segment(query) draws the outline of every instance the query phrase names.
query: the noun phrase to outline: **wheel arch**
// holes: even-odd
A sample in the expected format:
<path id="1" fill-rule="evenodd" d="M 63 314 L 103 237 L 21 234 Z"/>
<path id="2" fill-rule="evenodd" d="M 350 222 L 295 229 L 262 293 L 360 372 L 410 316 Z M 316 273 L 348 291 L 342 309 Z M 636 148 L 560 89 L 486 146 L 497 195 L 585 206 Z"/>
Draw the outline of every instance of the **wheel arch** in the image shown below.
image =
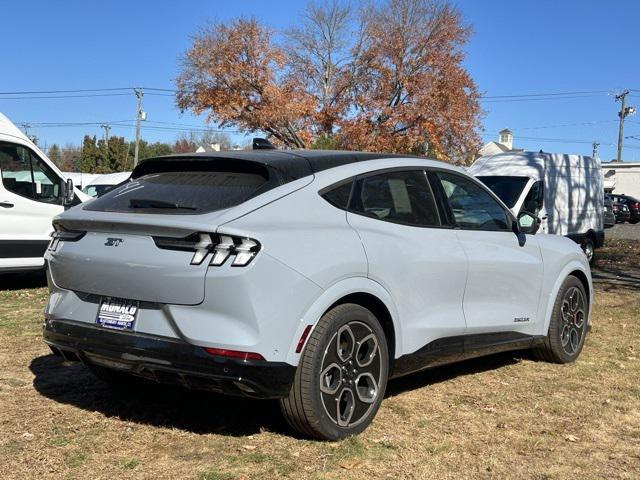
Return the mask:
<path id="1" fill-rule="evenodd" d="M 401 353 L 401 345 L 402 331 L 398 316 L 397 309 L 388 291 L 378 283 L 365 277 L 350 277 L 336 283 L 323 292 L 311 305 L 301 320 L 291 342 L 291 346 L 287 355 L 287 363 L 298 365 L 301 354 L 295 352 L 299 341 L 308 325 L 312 328 L 307 332 L 306 341 L 322 316 L 328 311 L 336 306 L 347 303 L 354 303 L 369 309 L 379 320 L 387 338 L 391 367 L 396 355 Z"/>
<path id="2" fill-rule="evenodd" d="M 589 326 L 591 323 L 591 317 L 593 294 L 590 272 L 586 270 L 582 262 L 575 260 L 568 263 L 561 271 L 557 278 L 555 283 L 552 288 L 548 297 L 545 315 L 545 320 L 542 335 L 547 335 L 553 311 L 553 306 L 559 291 L 562 285 L 569 276 L 576 276 L 584 286 L 587 297 L 589 308 Z"/>

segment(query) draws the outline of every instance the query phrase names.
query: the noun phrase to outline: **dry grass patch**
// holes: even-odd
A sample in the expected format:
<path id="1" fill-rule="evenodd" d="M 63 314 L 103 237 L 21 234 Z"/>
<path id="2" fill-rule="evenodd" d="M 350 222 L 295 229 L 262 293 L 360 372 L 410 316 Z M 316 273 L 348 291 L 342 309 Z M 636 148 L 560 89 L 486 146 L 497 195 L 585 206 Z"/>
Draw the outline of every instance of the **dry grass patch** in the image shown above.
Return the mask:
<path id="1" fill-rule="evenodd" d="M 156 388 L 121 393 L 109 391 L 80 365 L 66 365 L 51 355 L 40 340 L 41 314 L 47 291 L 36 283 L 0 290 L 0 432 L 0 470 L 2 478 L 109 479 L 184 478 L 208 480 L 283 478 L 358 479 L 383 478 L 639 478 L 640 459 L 640 289 L 597 284 L 594 325 L 581 358 L 574 365 L 558 366 L 534 361 L 527 354 L 499 355 L 439 368 L 391 382 L 387 396 L 373 425 L 361 436 L 330 444 L 298 438 L 286 427 L 275 402 L 223 398 L 202 393 Z M 624 245 L 600 252 L 600 264 L 623 266 L 634 259 Z"/>

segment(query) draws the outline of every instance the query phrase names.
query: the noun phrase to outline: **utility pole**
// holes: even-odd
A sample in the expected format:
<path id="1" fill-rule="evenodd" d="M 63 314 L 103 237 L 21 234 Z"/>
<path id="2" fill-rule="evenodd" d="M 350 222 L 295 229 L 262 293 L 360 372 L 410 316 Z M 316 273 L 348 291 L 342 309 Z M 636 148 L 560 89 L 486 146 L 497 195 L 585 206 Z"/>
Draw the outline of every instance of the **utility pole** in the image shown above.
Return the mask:
<path id="1" fill-rule="evenodd" d="M 139 88 L 135 88 L 134 92 L 137 98 L 137 104 L 136 127 L 136 134 L 134 154 L 134 162 L 133 166 L 136 167 L 138 163 L 139 152 L 140 132 L 140 122 L 146 118 L 146 114 L 142 109 L 142 98 L 144 94 L 143 90 Z"/>
<path id="2" fill-rule="evenodd" d="M 598 148 L 600 145 L 600 143 L 596 141 L 593 141 L 592 146 L 593 147 L 592 154 L 592 158 L 596 159 L 597 157 L 598 159 Z"/>
<path id="3" fill-rule="evenodd" d="M 626 116 L 635 114 L 635 107 L 629 106 L 625 106 L 626 102 L 626 96 L 630 93 L 627 89 L 625 91 L 616 96 L 614 100 L 622 102 L 619 114 L 619 128 L 618 143 L 617 158 L 617 162 L 621 162 L 622 160 L 623 133 L 624 127 L 624 120 Z"/>
<path id="4" fill-rule="evenodd" d="M 103 124 L 99 126 L 104 130 L 104 140 L 107 164 L 109 164 L 109 134 L 111 127 L 109 124 Z"/>

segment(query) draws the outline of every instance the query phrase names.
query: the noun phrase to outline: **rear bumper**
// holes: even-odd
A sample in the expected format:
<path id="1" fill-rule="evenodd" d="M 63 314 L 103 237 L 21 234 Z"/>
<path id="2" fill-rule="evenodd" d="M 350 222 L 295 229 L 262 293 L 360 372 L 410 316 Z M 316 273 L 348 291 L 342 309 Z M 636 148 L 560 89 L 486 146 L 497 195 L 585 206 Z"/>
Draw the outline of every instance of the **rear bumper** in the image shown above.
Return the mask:
<path id="1" fill-rule="evenodd" d="M 68 360 L 80 361 L 86 364 L 98 365 L 149 379 L 161 383 L 181 385 L 192 389 L 212 391 L 225 394 L 262 398 L 281 398 L 288 395 L 295 375 L 295 367 L 283 362 L 240 360 L 211 356 L 201 348 L 180 340 L 115 331 L 70 320 L 47 319 L 44 324 L 43 338 L 55 354 L 61 355 Z"/>

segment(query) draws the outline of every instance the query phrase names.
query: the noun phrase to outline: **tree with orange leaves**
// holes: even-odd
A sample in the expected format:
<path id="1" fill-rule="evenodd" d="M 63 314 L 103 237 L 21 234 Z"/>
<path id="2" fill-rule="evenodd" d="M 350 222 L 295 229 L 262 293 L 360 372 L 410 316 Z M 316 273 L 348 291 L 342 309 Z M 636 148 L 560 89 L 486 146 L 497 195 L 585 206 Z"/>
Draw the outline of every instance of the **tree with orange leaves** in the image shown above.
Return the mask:
<path id="1" fill-rule="evenodd" d="M 477 151 L 480 110 L 476 86 L 462 65 L 463 55 L 462 48 L 469 39 L 470 29 L 464 26 L 459 12 L 443 0 L 388 0 L 377 6 L 368 5 L 355 14 L 349 6 L 337 0 L 329 0 L 320 4 L 309 4 L 297 26 L 288 30 L 281 45 L 276 44 L 271 31 L 252 20 L 238 20 L 227 26 L 218 24 L 198 35 L 185 57 L 183 72 L 178 79 L 178 106 L 198 113 L 209 112 L 209 119 L 248 131 L 262 131 L 284 146 L 299 148 L 320 144 L 346 149 L 370 150 L 426 154 L 450 161 L 466 161 Z"/>

